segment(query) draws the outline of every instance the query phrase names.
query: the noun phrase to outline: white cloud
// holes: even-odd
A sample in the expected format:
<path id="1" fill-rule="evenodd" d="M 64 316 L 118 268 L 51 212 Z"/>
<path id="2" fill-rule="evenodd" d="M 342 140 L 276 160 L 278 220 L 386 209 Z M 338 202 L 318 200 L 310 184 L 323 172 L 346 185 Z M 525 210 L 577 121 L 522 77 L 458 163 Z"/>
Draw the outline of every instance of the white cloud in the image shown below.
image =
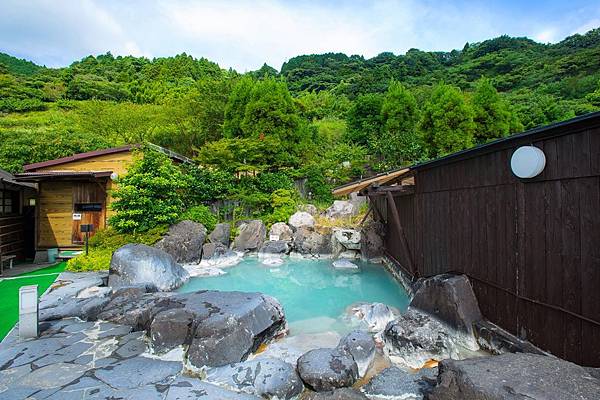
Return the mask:
<path id="1" fill-rule="evenodd" d="M 258 68 L 265 62 L 278 69 L 288 58 L 301 54 L 340 52 L 371 57 L 388 50 L 400 55 L 412 47 L 427 50 L 449 50 L 462 47 L 465 42 L 476 42 L 503 34 L 519 36 L 527 35 L 543 42 L 556 41 L 573 32 L 582 32 L 600 24 L 600 9 L 597 5 L 585 8 L 555 4 L 557 8 L 572 10 L 564 15 L 554 10 L 551 18 L 538 9 L 535 13 L 502 4 L 495 6 L 487 2 L 446 2 L 430 0 L 360 0 L 349 2 L 338 0 L 323 2 L 312 0 L 200 1 L 184 0 L 130 0 L 126 2 L 116 0 L 48 1 L 0 0 L 0 50 L 53 66 L 66 65 L 89 54 L 111 52 L 117 55 L 169 56 L 183 52 L 215 61 L 225 68 L 232 67 L 242 72 Z"/>

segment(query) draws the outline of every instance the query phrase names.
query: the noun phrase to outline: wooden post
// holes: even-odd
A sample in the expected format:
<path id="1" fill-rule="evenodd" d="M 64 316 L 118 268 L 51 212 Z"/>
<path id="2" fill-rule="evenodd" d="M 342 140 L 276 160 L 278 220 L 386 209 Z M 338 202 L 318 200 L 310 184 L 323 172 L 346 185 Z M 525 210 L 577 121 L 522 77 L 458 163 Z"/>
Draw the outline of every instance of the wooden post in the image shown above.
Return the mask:
<path id="1" fill-rule="evenodd" d="M 412 257 L 404 231 L 401 224 L 397 208 L 391 192 L 388 191 L 386 194 L 388 204 L 392 214 L 392 218 L 400 236 L 401 243 L 403 248 L 405 252 L 408 263 L 409 270 L 412 272 L 414 277 L 418 277 L 418 271 L 415 270 L 413 262 Z"/>

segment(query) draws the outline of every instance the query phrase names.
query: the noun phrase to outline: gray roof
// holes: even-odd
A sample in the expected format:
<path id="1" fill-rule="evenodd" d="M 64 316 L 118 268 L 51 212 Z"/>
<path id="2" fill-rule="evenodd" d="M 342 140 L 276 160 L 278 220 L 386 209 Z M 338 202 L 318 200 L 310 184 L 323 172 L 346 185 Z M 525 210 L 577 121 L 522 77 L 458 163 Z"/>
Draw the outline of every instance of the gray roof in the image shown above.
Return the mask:
<path id="1" fill-rule="evenodd" d="M 31 183 L 17 182 L 14 176 L 10 173 L 4 170 L 0 169 L 0 183 L 3 183 L 12 186 L 20 188 L 26 188 L 30 189 L 37 190 L 37 186 L 35 184 Z"/>

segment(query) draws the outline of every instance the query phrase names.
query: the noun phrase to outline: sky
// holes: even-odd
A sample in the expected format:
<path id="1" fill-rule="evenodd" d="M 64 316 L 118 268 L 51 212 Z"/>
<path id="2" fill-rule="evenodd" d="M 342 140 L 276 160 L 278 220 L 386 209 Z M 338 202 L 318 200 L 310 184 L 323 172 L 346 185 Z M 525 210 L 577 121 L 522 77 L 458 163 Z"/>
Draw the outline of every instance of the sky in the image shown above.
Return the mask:
<path id="1" fill-rule="evenodd" d="M 50 67 L 63 67 L 90 54 L 95 55 L 110 52 L 114 55 L 128 55 L 152 57 L 170 56 L 184 52 L 198 58 L 203 57 L 216 62 L 223 68 L 233 68 L 240 72 L 259 69 L 265 62 L 279 70 L 283 62 L 296 55 L 335 52 L 362 55 L 369 58 L 383 52 L 402 54 L 411 48 L 429 51 L 446 51 L 462 48 L 466 42 L 478 42 L 505 34 L 513 36 L 526 36 L 544 43 L 555 43 L 574 33 L 582 33 L 600 26 L 600 1 L 556 0 L 455 1 L 411 0 L 350 1 L 266 0 L 144 0 L 0 0 L 0 51 Z"/>

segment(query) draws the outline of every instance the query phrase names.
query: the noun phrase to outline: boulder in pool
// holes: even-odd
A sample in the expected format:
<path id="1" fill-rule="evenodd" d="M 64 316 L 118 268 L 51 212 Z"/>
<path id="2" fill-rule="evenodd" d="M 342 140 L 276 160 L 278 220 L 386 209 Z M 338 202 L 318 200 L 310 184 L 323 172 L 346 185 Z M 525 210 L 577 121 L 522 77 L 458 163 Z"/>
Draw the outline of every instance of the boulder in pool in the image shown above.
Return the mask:
<path id="1" fill-rule="evenodd" d="M 437 318 L 446 323 L 453 328 L 471 335 L 473 334 L 473 323 L 479 321 L 483 318 L 479 308 L 478 303 L 472 288 L 468 279 L 465 275 L 458 275 L 442 274 L 425 279 L 421 281 L 410 304 L 411 307 L 432 315 Z"/>
<path id="2" fill-rule="evenodd" d="M 267 342 L 285 331 L 287 327 L 283 309 L 280 303 L 272 297 L 259 293 L 204 291 L 178 295 L 172 299 L 185 303 L 184 308 L 196 314 L 193 333 L 187 354 L 187 361 L 195 367 L 218 367 L 243 361 L 262 344 Z"/>
<path id="3" fill-rule="evenodd" d="M 268 241 L 264 243 L 261 247 L 259 251 L 259 256 L 279 255 L 283 255 L 289 253 L 290 247 L 287 241 L 281 240 L 275 241 Z"/>
<path id="4" fill-rule="evenodd" d="M 211 243 L 219 243 L 227 247 L 228 247 L 230 243 L 231 227 L 229 223 L 220 223 L 215 226 L 213 231 L 209 234 L 209 239 Z"/>
<path id="5" fill-rule="evenodd" d="M 109 270 L 108 285 L 114 288 L 139 284 L 144 284 L 154 286 L 157 290 L 164 291 L 170 291 L 179 287 L 189 279 L 189 273 L 176 262 L 171 255 L 157 248 L 141 244 L 128 244 L 121 247 L 114 252 L 112 256 Z"/>
<path id="6" fill-rule="evenodd" d="M 478 350 L 478 345 L 473 337 L 453 329 L 429 315 L 409 307 L 407 311 L 394 320 L 388 323 L 383 335 L 386 350 L 392 360 L 412 368 L 421 368 L 429 359 L 440 360 L 450 358 L 460 359 L 460 350 Z"/>
<path id="7" fill-rule="evenodd" d="M 344 259 L 339 259 L 341 260 L 334 261 L 332 264 L 334 268 L 339 269 L 353 270 L 357 270 L 360 268 L 356 264 L 348 260 Z"/>
<path id="8" fill-rule="evenodd" d="M 374 359 L 376 351 L 375 344 L 372 336 L 368 332 L 356 330 L 349 333 L 341 339 L 338 348 L 350 354 L 353 358 L 357 365 L 359 377 L 363 377 Z"/>
<path id="9" fill-rule="evenodd" d="M 238 228 L 238 233 L 234 241 L 233 248 L 239 251 L 257 251 L 265 240 L 266 234 L 266 228 L 263 222 L 259 220 L 251 220 L 241 224 Z"/>
<path id="10" fill-rule="evenodd" d="M 293 232 L 291 228 L 284 222 L 280 222 L 273 224 L 269 232 L 269 236 L 274 236 L 278 237 L 278 240 L 291 241 L 293 237 Z"/>
<path id="11" fill-rule="evenodd" d="M 352 386 L 358 378 L 358 367 L 352 356 L 347 352 L 338 348 L 334 349 L 320 348 L 308 352 L 304 354 L 298 359 L 297 366 L 298 373 L 306 385 L 316 392 L 329 391 L 339 388 Z"/>
<path id="12" fill-rule="evenodd" d="M 333 236 L 336 242 L 343 246 L 343 248 L 350 250 L 359 250 L 361 246 L 361 232 L 357 230 L 351 229 L 333 228 Z"/>
<path id="13" fill-rule="evenodd" d="M 289 399 L 293 398 L 302 392 L 304 388 L 303 384 L 295 369 L 295 367 L 279 359 L 268 358 L 231 364 L 223 367 L 215 368 L 209 370 L 205 379 L 208 382 L 216 384 L 220 386 L 228 387 L 238 391 L 256 395 L 264 398 Z"/>
<path id="14" fill-rule="evenodd" d="M 374 333 L 381 332 L 385 329 L 388 323 L 396 318 L 396 316 L 400 314 L 399 311 L 382 303 L 363 303 L 352 307 L 351 311 L 357 319 L 365 323 L 369 331 Z"/>
<path id="15" fill-rule="evenodd" d="M 313 230 L 304 227 L 300 227 L 294 232 L 293 245 L 294 250 L 300 254 L 313 256 L 317 257 L 322 256 L 331 256 L 332 252 L 331 236 L 326 234 L 322 234 Z"/>
<path id="16" fill-rule="evenodd" d="M 313 228 L 315 224 L 315 220 L 313 216 L 307 212 L 299 211 L 290 216 L 288 223 L 294 230 L 301 227 L 308 228 Z"/>
<path id="17" fill-rule="evenodd" d="M 179 263 L 198 263 L 201 257 L 202 247 L 206 238 L 207 230 L 202 224 L 188 220 L 185 220 L 171 226 L 167 234 L 153 246 L 169 254 Z"/>

